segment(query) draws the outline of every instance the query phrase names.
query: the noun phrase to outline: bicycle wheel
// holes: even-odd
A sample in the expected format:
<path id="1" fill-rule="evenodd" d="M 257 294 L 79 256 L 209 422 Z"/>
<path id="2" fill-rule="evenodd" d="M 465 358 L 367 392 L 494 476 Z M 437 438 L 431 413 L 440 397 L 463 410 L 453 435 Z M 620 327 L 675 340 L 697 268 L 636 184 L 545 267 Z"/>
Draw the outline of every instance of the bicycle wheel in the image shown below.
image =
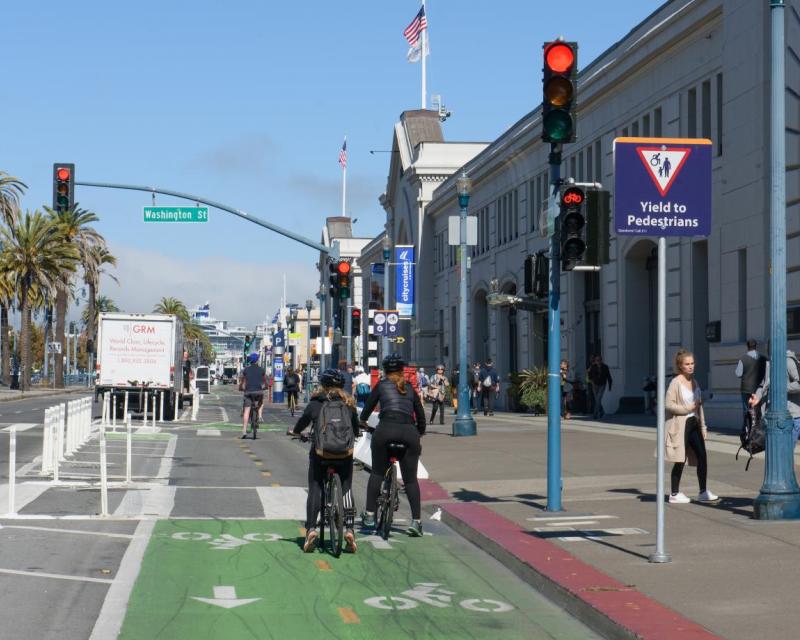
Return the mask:
<path id="1" fill-rule="evenodd" d="M 250 421 L 253 435 L 253 439 L 256 439 L 259 424 L 258 419 L 258 407 L 252 406 L 250 412 Z"/>
<path id="2" fill-rule="evenodd" d="M 328 488 L 326 502 L 329 506 L 328 511 L 328 523 L 331 547 L 331 551 L 334 557 L 339 557 L 342 551 L 343 539 L 344 512 L 341 480 L 338 474 L 333 474 L 329 479 L 327 484 Z"/>
<path id="3" fill-rule="evenodd" d="M 380 523 L 378 527 L 384 540 L 388 539 L 390 535 L 394 512 L 394 504 L 397 497 L 397 488 L 396 473 L 393 465 L 391 465 L 385 474 L 381 489 Z"/>

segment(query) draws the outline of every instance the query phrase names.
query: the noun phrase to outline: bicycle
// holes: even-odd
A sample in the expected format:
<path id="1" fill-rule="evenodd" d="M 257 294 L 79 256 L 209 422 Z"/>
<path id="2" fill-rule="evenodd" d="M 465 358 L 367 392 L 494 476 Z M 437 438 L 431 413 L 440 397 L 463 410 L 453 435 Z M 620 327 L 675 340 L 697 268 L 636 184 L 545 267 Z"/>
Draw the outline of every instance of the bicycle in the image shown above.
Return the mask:
<path id="1" fill-rule="evenodd" d="M 389 462 L 389 466 L 385 473 L 381 486 L 380 493 L 377 500 L 376 529 L 384 540 L 388 539 L 391 530 L 394 512 L 399 509 L 399 487 L 397 479 L 396 463 L 402 458 L 406 450 L 406 444 L 399 442 L 390 442 L 386 445 Z"/>
<path id="2" fill-rule="evenodd" d="M 331 554 L 338 558 L 341 554 L 343 548 L 344 534 L 344 499 L 341 479 L 333 463 L 327 463 L 326 478 L 323 488 L 323 499 L 319 519 L 319 545 L 322 550 L 325 546 L 325 529 L 328 528 Z M 292 436 L 292 439 L 298 439 L 304 442 L 308 442 L 309 437 L 301 434 L 300 436 Z"/>
<path id="3" fill-rule="evenodd" d="M 252 402 L 250 408 L 249 419 L 248 432 L 252 432 L 252 436 L 254 440 L 257 439 L 257 432 L 259 425 L 259 417 L 260 403 Z"/>
<path id="4" fill-rule="evenodd" d="M 297 406 L 297 392 L 293 391 L 288 391 L 288 403 L 290 411 L 292 417 L 294 417 Z"/>

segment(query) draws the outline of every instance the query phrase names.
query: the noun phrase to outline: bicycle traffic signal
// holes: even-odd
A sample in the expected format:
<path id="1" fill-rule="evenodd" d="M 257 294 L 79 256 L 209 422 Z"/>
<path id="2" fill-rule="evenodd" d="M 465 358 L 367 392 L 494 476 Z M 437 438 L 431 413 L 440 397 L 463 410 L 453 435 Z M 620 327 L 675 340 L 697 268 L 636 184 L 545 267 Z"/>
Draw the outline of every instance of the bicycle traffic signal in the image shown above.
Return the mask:
<path id="1" fill-rule="evenodd" d="M 350 299 L 350 284 L 351 266 L 350 262 L 340 261 L 337 265 L 337 281 L 338 297 L 341 299 Z"/>
<path id="2" fill-rule="evenodd" d="M 558 40 L 543 44 L 543 59 L 544 63 L 543 76 L 542 131 L 541 139 L 545 142 L 557 143 L 574 142 L 576 138 L 577 69 L 577 43 Z"/>
<path id="3" fill-rule="evenodd" d="M 572 270 L 583 258 L 586 250 L 585 233 L 586 220 L 584 208 L 586 200 L 585 192 L 581 188 L 574 186 L 566 186 L 561 188 L 560 195 L 560 242 L 562 266 L 563 271 Z"/>
<path id="4" fill-rule="evenodd" d="M 351 311 L 351 336 L 359 336 L 361 332 L 361 310 L 357 308 L 353 308 Z"/>
<path id="5" fill-rule="evenodd" d="M 63 212 L 74 207 L 74 179 L 75 165 L 71 163 L 57 163 L 53 165 L 53 209 L 57 212 Z"/>

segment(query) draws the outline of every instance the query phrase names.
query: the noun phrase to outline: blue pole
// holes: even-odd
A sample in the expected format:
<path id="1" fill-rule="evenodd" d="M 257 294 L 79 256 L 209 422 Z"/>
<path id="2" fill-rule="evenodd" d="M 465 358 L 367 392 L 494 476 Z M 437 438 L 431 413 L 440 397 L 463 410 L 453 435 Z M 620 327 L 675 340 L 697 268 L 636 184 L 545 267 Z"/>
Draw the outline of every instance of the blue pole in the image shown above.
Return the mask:
<path id="1" fill-rule="evenodd" d="M 559 242 L 560 220 L 556 217 L 553 233 L 550 238 L 550 273 L 548 335 L 548 419 L 547 442 L 547 511 L 562 511 L 561 498 L 561 452 L 560 429 L 561 392 L 560 375 L 560 246 Z M 550 181 L 552 186 L 551 207 L 555 207 L 560 181 L 561 148 L 559 144 L 551 144 L 550 160 Z"/>
<path id="2" fill-rule="evenodd" d="M 459 194 L 460 216 L 460 276 L 459 325 L 459 367 L 458 414 L 453 423 L 452 436 L 474 436 L 477 432 L 476 422 L 471 413 L 469 391 L 467 380 L 468 359 L 467 350 L 467 245 L 467 210 L 469 199 L 469 194 Z"/>
<path id="3" fill-rule="evenodd" d="M 771 26 L 771 101 L 770 124 L 771 169 L 770 228 L 770 326 L 771 360 L 769 386 L 769 407 L 765 416 L 766 430 L 765 474 L 760 493 L 754 502 L 754 517 L 761 520 L 800 519 L 800 490 L 795 477 L 792 434 L 792 419 L 787 409 L 786 310 L 785 139 L 784 0 L 770 0 Z"/>

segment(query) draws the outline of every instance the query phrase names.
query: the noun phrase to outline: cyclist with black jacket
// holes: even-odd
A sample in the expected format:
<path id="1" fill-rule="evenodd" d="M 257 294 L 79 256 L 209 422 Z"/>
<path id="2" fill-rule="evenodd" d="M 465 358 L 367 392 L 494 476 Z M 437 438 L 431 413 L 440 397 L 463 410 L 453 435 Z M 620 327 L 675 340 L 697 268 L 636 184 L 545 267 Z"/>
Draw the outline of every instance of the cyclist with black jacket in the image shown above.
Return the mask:
<path id="1" fill-rule="evenodd" d="M 344 537 L 347 550 L 353 554 L 357 548 L 354 531 L 355 509 L 351 489 L 352 482 L 353 456 L 337 460 L 323 459 L 318 456 L 312 443 L 309 454 L 306 537 L 303 548 L 305 552 L 313 551 L 318 536 L 317 523 L 321 508 L 324 483 L 328 467 L 334 466 L 341 480 L 345 515 L 345 532 Z M 318 377 L 321 388 L 310 400 L 293 428 L 287 429 L 287 435 L 299 434 L 311 424 L 312 430 L 317 427 L 323 404 L 333 400 L 340 400 L 349 406 L 352 411 L 352 425 L 355 438 L 360 435 L 358 416 L 353 398 L 343 391 L 345 381 L 342 373 L 334 369 L 327 369 Z"/>
<path id="2" fill-rule="evenodd" d="M 366 510 L 363 516 L 363 526 L 374 527 L 377 499 L 383 478 L 390 464 L 387 453 L 387 444 L 393 441 L 406 444 L 406 451 L 399 463 L 406 494 L 411 508 L 412 521 L 406 532 L 412 537 L 422 536 L 420 491 L 417 479 L 417 468 L 421 450 L 420 438 L 426 431 L 425 415 L 419 396 L 410 384 L 405 381 L 403 374 L 405 363 L 398 354 L 392 354 L 383 359 L 383 368 L 386 375 L 373 389 L 366 402 L 360 417 L 362 424 L 366 422 L 376 405 L 380 404 L 379 422 L 372 437 L 371 445 L 372 467 L 367 489 Z"/>

